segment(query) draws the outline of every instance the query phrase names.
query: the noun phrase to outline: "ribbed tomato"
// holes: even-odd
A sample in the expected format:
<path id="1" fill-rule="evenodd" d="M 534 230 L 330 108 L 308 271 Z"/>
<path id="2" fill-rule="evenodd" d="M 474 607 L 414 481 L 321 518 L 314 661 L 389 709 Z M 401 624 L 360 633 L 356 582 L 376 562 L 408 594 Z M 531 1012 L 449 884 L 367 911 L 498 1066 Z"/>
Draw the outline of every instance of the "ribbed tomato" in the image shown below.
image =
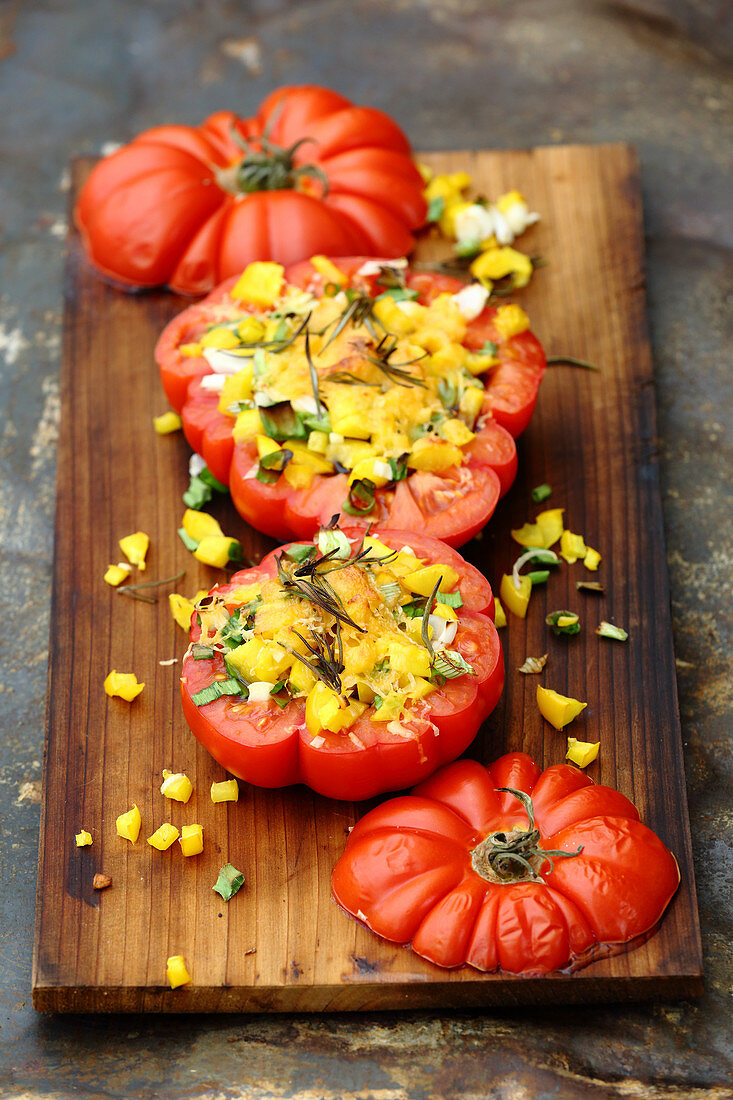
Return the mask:
<path id="1" fill-rule="evenodd" d="M 319 252 L 340 255 L 369 251 L 388 257 L 397 257 L 413 248 L 413 231 L 424 223 L 426 211 L 422 179 L 412 160 L 406 136 L 389 116 L 375 108 L 355 106 L 341 95 L 316 85 L 282 87 L 267 97 L 253 118 L 243 119 L 228 111 L 217 112 L 199 126 L 167 125 L 150 129 L 96 165 L 81 192 L 75 215 L 90 261 L 111 280 L 130 288 L 167 284 L 177 293 L 203 295 L 251 261 L 272 259 L 287 265 Z"/>
<path id="2" fill-rule="evenodd" d="M 600 944 L 623 944 L 654 929 L 679 885 L 679 870 L 673 855 L 653 832 L 639 821 L 638 811 L 626 797 L 611 788 L 594 784 L 582 771 L 564 763 L 541 770 L 526 753 L 508 753 L 488 768 L 470 760 L 455 761 L 418 786 L 411 795 L 388 801 L 367 814 L 352 830 L 345 851 L 333 871 L 333 894 L 344 909 L 385 939 L 411 945 L 414 951 L 439 966 L 454 967 L 468 964 L 482 971 L 502 970 L 525 975 L 541 974 L 589 961 Z"/>

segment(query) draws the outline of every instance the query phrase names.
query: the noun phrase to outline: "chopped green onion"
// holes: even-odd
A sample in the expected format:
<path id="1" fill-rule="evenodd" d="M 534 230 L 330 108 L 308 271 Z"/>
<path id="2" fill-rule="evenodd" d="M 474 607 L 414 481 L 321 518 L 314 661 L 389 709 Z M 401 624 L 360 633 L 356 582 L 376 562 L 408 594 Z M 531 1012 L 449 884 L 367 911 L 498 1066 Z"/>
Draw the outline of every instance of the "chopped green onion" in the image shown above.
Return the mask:
<path id="1" fill-rule="evenodd" d="M 546 358 L 547 366 L 558 365 L 565 365 L 584 368 L 592 371 L 599 372 L 601 368 L 590 362 L 575 357 L 567 356 L 554 356 Z"/>
<path id="2" fill-rule="evenodd" d="M 213 647 L 197 644 L 192 645 L 191 656 L 196 660 L 210 659 L 214 657 L 214 651 Z"/>
<path id="3" fill-rule="evenodd" d="M 383 600 L 387 603 L 393 602 L 399 598 L 401 589 L 398 582 L 393 582 L 391 583 L 377 586 Z"/>
<path id="4" fill-rule="evenodd" d="M 318 549 L 322 556 L 329 556 L 333 559 L 348 560 L 351 555 L 351 545 L 344 533 L 337 528 L 322 527 L 319 532 L 317 538 Z"/>
<path id="5" fill-rule="evenodd" d="M 549 570 L 540 570 L 536 571 L 532 571 L 526 574 L 530 579 L 533 586 L 546 583 L 549 578 Z"/>
<path id="6" fill-rule="evenodd" d="M 206 485 L 218 492 L 223 494 L 229 491 L 227 486 L 214 477 L 214 476 L 207 467 L 204 467 L 198 475 L 199 479 Z"/>
<path id="7" fill-rule="evenodd" d="M 585 581 L 576 581 L 576 589 L 582 591 L 587 591 L 600 594 L 604 594 L 605 592 L 604 586 L 599 582 Z"/>
<path id="8" fill-rule="evenodd" d="M 599 636 L 623 642 L 628 639 L 628 632 L 624 629 L 602 620 L 595 632 Z"/>
<path id="9" fill-rule="evenodd" d="M 230 862 L 220 869 L 216 884 L 211 888 L 220 895 L 226 901 L 228 901 L 243 887 L 245 880 L 244 874 L 236 869 Z"/>
<path id="10" fill-rule="evenodd" d="M 450 592 L 439 592 L 436 593 L 436 602 L 441 603 L 455 609 L 463 606 L 463 599 L 460 591 Z"/>
<path id="11" fill-rule="evenodd" d="M 420 295 L 417 291 L 404 287 L 389 287 L 375 298 L 375 302 L 388 298 L 392 298 L 396 301 L 410 300 L 414 300 Z"/>
<path id="12" fill-rule="evenodd" d="M 311 543 L 294 543 L 284 551 L 286 557 L 299 564 L 304 562 L 315 553 L 315 546 Z"/>
<path id="13" fill-rule="evenodd" d="M 184 503 L 189 509 L 200 511 L 213 497 L 213 491 L 211 487 L 206 484 L 199 475 L 191 476 L 188 489 L 183 493 L 182 498 Z"/>
<path id="14" fill-rule="evenodd" d="M 525 661 L 518 671 L 524 674 L 539 674 L 544 668 L 548 658 L 548 654 L 546 653 L 540 657 L 527 657 Z"/>
<path id="15" fill-rule="evenodd" d="M 231 538 L 229 541 L 228 555 L 230 561 L 238 562 L 244 560 L 244 553 L 242 545 L 238 540 Z"/>
<path id="16" fill-rule="evenodd" d="M 201 706 L 211 702 L 225 695 L 241 695 L 243 692 L 243 685 L 233 677 L 224 681 L 214 681 L 209 685 L 191 696 L 192 702 L 197 706 Z"/>
<path id="17" fill-rule="evenodd" d="M 436 653 L 432 663 L 433 674 L 443 675 L 446 679 L 453 679 L 465 674 L 476 675 L 475 670 L 462 656 L 458 651 L 445 649 Z"/>
<path id="18" fill-rule="evenodd" d="M 260 459 L 256 477 L 261 483 L 268 484 L 274 484 L 293 456 L 293 452 L 287 449 L 279 449 L 264 455 Z"/>
<path id="19" fill-rule="evenodd" d="M 558 610 L 547 615 L 545 621 L 547 625 L 551 626 L 556 635 L 575 635 L 579 633 L 581 628 L 578 615 L 572 612 L 565 610 Z"/>
<path id="20" fill-rule="evenodd" d="M 309 432 L 302 417 L 295 411 L 289 401 L 284 401 L 265 407 L 259 407 L 260 418 L 265 429 L 265 433 L 268 437 L 277 441 L 283 441 L 289 439 L 306 440 Z"/>
<path id="21" fill-rule="evenodd" d="M 426 222 L 437 222 L 443 214 L 445 207 L 445 200 L 443 196 L 436 196 L 429 202 L 426 218 Z"/>
<path id="22" fill-rule="evenodd" d="M 178 528 L 178 534 L 184 544 L 188 550 L 193 551 L 198 548 L 199 542 L 191 537 L 186 531 L 184 527 Z"/>
<path id="23" fill-rule="evenodd" d="M 372 511 L 375 505 L 375 492 L 376 486 L 369 478 L 355 480 L 351 486 L 347 500 L 343 504 L 343 508 L 348 514 L 356 516 L 365 515 Z"/>
<path id="24" fill-rule="evenodd" d="M 550 485 L 546 483 L 544 483 L 537 486 L 531 490 L 531 497 L 534 503 L 540 503 L 549 498 L 552 494 L 552 489 Z"/>
<path id="25" fill-rule="evenodd" d="M 557 554 L 552 550 L 541 548 L 529 548 L 515 561 L 512 572 L 513 582 L 516 588 L 520 588 L 520 570 L 524 564 L 531 562 L 551 565 L 555 565 L 559 564 L 560 560 Z"/>
<path id="26" fill-rule="evenodd" d="M 494 341 L 487 340 L 476 353 L 482 355 L 493 357 L 497 354 L 498 346 Z"/>
<path id="27" fill-rule="evenodd" d="M 387 460 L 392 472 L 392 481 L 399 481 L 408 477 L 410 472 L 407 466 L 406 455 L 399 458 L 389 458 Z"/>
<path id="28" fill-rule="evenodd" d="M 401 610 L 406 618 L 412 619 L 415 618 L 422 617 L 425 605 L 424 598 L 402 605 Z"/>
<path id="29" fill-rule="evenodd" d="M 480 241 L 476 240 L 457 241 L 453 248 L 454 253 L 458 256 L 464 258 L 473 257 L 479 253 L 481 249 Z"/>

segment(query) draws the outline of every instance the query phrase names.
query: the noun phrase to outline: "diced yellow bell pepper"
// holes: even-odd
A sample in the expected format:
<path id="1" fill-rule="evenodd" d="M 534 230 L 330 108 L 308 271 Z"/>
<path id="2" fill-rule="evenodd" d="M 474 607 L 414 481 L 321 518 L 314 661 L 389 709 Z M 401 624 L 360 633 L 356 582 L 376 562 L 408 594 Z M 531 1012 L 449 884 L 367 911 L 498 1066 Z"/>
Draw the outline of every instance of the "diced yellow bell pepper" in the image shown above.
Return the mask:
<path id="1" fill-rule="evenodd" d="M 440 425 L 438 430 L 441 437 L 453 444 L 460 447 L 465 445 L 475 438 L 475 433 L 471 431 L 463 421 L 457 418 L 449 418 Z"/>
<path id="2" fill-rule="evenodd" d="M 364 539 L 363 548 L 369 551 L 369 556 L 375 558 L 380 558 L 391 555 L 394 551 L 388 545 L 371 535 L 367 535 Z M 391 569 L 391 562 L 388 567 Z"/>
<path id="3" fill-rule="evenodd" d="M 462 419 L 467 423 L 469 427 L 473 427 L 482 410 L 485 397 L 485 392 L 483 387 L 470 386 L 462 393 L 459 403 L 459 411 Z"/>
<path id="4" fill-rule="evenodd" d="M 131 703 L 145 688 L 145 683 L 139 683 L 134 673 L 119 673 L 113 669 L 104 680 L 104 689 L 106 694 L 111 697 L 119 697 Z"/>
<path id="5" fill-rule="evenodd" d="M 220 393 L 218 408 L 220 412 L 227 414 L 230 406 L 236 402 L 249 400 L 252 394 L 253 372 L 253 367 L 250 361 L 244 369 L 226 378 Z"/>
<path id="6" fill-rule="evenodd" d="M 203 563 L 216 568 L 224 568 L 230 559 L 232 550 L 238 543 L 235 538 L 224 536 L 210 537 L 202 539 L 197 547 L 193 552 L 194 557 Z"/>
<path id="7" fill-rule="evenodd" d="M 183 773 L 173 773 L 166 769 L 163 769 L 163 782 L 160 788 L 161 794 L 170 799 L 184 803 L 188 802 L 193 791 L 193 785 L 188 776 Z"/>
<path id="8" fill-rule="evenodd" d="M 265 681 L 275 684 L 290 668 L 293 658 L 285 649 L 274 641 L 264 640 L 255 636 L 229 652 L 226 663 L 247 682 Z"/>
<path id="9" fill-rule="evenodd" d="M 346 706 L 340 696 L 321 681 L 317 681 L 307 698 L 306 707 L 306 725 L 311 737 L 316 737 L 324 730 L 337 732 L 352 725 L 366 708 L 366 704 L 353 699 Z"/>
<path id="10" fill-rule="evenodd" d="M 459 580 L 459 574 L 450 566 L 446 564 L 435 564 L 420 568 L 408 574 L 403 578 L 403 582 L 410 591 L 425 596 L 429 596 L 433 590 L 437 581 L 442 577 L 438 592 L 451 592 L 456 586 Z M 390 563 L 390 569 L 394 568 Z"/>
<path id="11" fill-rule="evenodd" d="M 190 342 L 179 345 L 178 352 L 184 357 L 197 357 L 201 355 L 203 350 L 201 344 L 197 342 Z"/>
<path id="12" fill-rule="evenodd" d="M 182 826 L 179 842 L 183 856 L 189 857 L 203 853 L 203 826 L 195 823 Z"/>
<path id="13" fill-rule="evenodd" d="M 117 587 L 130 577 L 130 568 L 119 565 L 110 564 L 107 569 L 104 575 L 104 580 L 109 586 Z"/>
<path id="14" fill-rule="evenodd" d="M 374 302 L 374 314 L 386 331 L 399 336 L 405 336 L 415 331 L 415 322 L 398 307 L 394 299 L 390 295 Z"/>
<path id="15" fill-rule="evenodd" d="M 82 829 L 79 833 L 75 835 L 75 842 L 77 847 L 91 846 L 93 842 L 92 835 L 86 830 Z"/>
<path id="16" fill-rule="evenodd" d="M 232 802 L 237 802 L 239 797 L 239 788 L 236 779 L 232 779 L 219 782 L 212 782 L 210 790 L 210 795 L 212 803 Z"/>
<path id="17" fill-rule="evenodd" d="M 587 547 L 583 562 L 586 568 L 596 572 L 602 559 L 600 554 L 597 550 Z"/>
<path id="18" fill-rule="evenodd" d="M 116 830 L 119 836 L 132 842 L 133 844 L 137 842 L 141 827 L 141 816 L 138 808 L 135 803 L 130 810 L 118 816 L 116 820 Z"/>
<path id="19" fill-rule="evenodd" d="M 494 601 L 495 625 L 497 629 L 506 627 L 507 623 L 506 613 L 505 613 L 504 608 L 498 597 L 495 597 Z M 530 583 L 530 592 L 531 590 L 531 581 Z"/>
<path id="20" fill-rule="evenodd" d="M 158 850 L 164 851 L 170 848 L 179 837 L 179 830 L 169 822 L 165 822 L 147 839 L 147 843 Z"/>
<path id="21" fill-rule="evenodd" d="M 415 679 L 414 685 L 408 693 L 408 698 L 414 701 L 418 701 L 426 696 L 436 690 L 436 685 L 432 683 L 428 680 L 418 676 Z"/>
<path id="22" fill-rule="evenodd" d="M 378 722 L 383 721 L 388 722 L 399 718 L 406 704 L 406 695 L 392 692 L 383 697 L 381 705 L 370 714 L 369 719 L 372 722 Z"/>
<path id="23" fill-rule="evenodd" d="M 283 471 L 283 476 L 288 484 L 295 489 L 301 489 L 308 488 L 314 480 L 315 474 L 312 468 L 296 461 L 292 461 L 287 465 Z"/>
<path id="24" fill-rule="evenodd" d="M 373 455 L 373 450 L 371 444 L 362 440 L 351 438 L 345 440 L 341 443 L 329 443 L 327 454 L 330 461 L 337 461 L 347 469 L 351 470 L 361 459 L 370 459 Z"/>
<path id="25" fill-rule="evenodd" d="M 511 531 L 511 535 L 521 546 L 549 549 L 563 534 L 563 522 L 562 518 L 564 509 L 558 508 L 546 510 L 538 514 L 534 524 L 525 523 L 522 528 Z"/>
<path id="26" fill-rule="evenodd" d="M 161 435 L 165 435 L 173 433 L 181 429 L 182 425 L 181 415 L 171 410 L 153 418 L 154 429 L 157 434 Z"/>
<path id="27" fill-rule="evenodd" d="M 560 554 L 569 564 L 573 564 L 578 560 L 584 558 L 587 550 L 582 536 L 574 534 L 568 530 L 563 530 L 560 545 Z"/>
<path id="28" fill-rule="evenodd" d="M 184 957 L 180 956 L 171 956 L 167 960 L 166 976 L 171 988 L 173 989 L 191 982 L 191 978 L 186 968 Z"/>
<path id="29" fill-rule="evenodd" d="M 253 439 L 264 431 L 264 426 L 262 422 L 259 410 L 255 408 L 241 411 L 237 416 L 233 430 L 233 436 L 235 444 L 246 442 Z"/>
<path id="30" fill-rule="evenodd" d="M 353 469 L 349 476 L 349 486 L 356 480 L 367 479 L 372 481 L 376 488 L 383 487 L 392 480 L 391 467 L 387 476 L 386 471 L 389 467 L 385 460 L 374 457 L 360 460 Z M 379 469 L 384 466 L 385 470 Z"/>
<path id="31" fill-rule="evenodd" d="M 329 437 L 328 433 L 316 430 L 310 432 L 307 443 L 308 450 L 321 455 L 325 455 L 327 451 L 329 443 Z"/>
<path id="32" fill-rule="evenodd" d="M 265 435 L 260 434 L 256 436 L 257 453 L 260 459 L 269 454 L 274 453 L 282 449 L 279 443 Z"/>
<path id="33" fill-rule="evenodd" d="M 145 568 L 146 564 L 145 560 L 150 541 L 148 535 L 141 531 L 139 531 L 131 535 L 126 536 L 119 541 L 119 546 L 131 564 L 138 567 L 142 572 Z"/>
<path id="34" fill-rule="evenodd" d="M 251 315 L 244 318 L 237 326 L 237 334 L 240 340 L 244 344 L 253 344 L 261 342 L 266 337 L 266 327 L 261 320 Z"/>
<path id="35" fill-rule="evenodd" d="M 581 713 L 581 711 L 588 705 L 575 699 L 561 695 L 555 691 L 538 685 L 536 697 L 540 712 L 546 720 L 558 730 L 562 729 Z"/>
<path id="36" fill-rule="evenodd" d="M 526 200 L 522 193 L 515 189 L 503 194 L 497 198 L 495 204 L 502 213 L 508 212 L 511 207 L 519 204 L 526 205 Z"/>
<path id="37" fill-rule="evenodd" d="M 226 605 L 233 610 L 249 603 L 258 597 L 261 593 L 261 585 L 257 583 L 246 585 L 241 585 L 231 590 L 226 597 Z"/>
<path id="38" fill-rule="evenodd" d="M 456 621 L 458 617 L 456 610 L 452 607 L 436 600 L 431 613 L 447 621 Z"/>
<path id="39" fill-rule="evenodd" d="M 194 602 L 177 593 L 169 593 L 169 605 L 171 613 L 175 621 L 184 631 L 189 631 L 191 624 L 191 617 L 194 611 Z"/>
<path id="40" fill-rule="evenodd" d="M 375 691 L 368 685 L 362 682 L 357 682 L 357 693 L 359 701 L 364 702 L 367 706 L 374 702 L 376 695 Z"/>
<path id="41" fill-rule="evenodd" d="M 210 348 L 224 350 L 230 350 L 239 347 L 240 343 L 239 339 L 236 333 L 230 329 L 224 326 L 217 326 L 202 335 L 199 342 L 202 348 Z"/>
<path id="42" fill-rule="evenodd" d="M 460 448 L 451 443 L 428 436 L 424 436 L 416 440 L 407 459 L 407 465 L 412 469 L 434 472 L 442 472 L 463 462 L 464 455 Z"/>
<path id="43" fill-rule="evenodd" d="M 479 353 L 470 352 L 465 355 L 464 364 L 472 375 L 477 376 L 492 368 L 497 365 L 500 361 L 498 357 Z"/>
<path id="44" fill-rule="evenodd" d="M 593 743 L 580 741 L 573 737 L 568 737 L 567 744 L 566 760 L 567 760 L 581 768 L 585 768 L 597 758 L 600 747 L 600 743 Z"/>
<path id="45" fill-rule="evenodd" d="M 532 583 L 530 577 L 524 575 L 520 576 L 520 587 L 516 588 L 512 574 L 503 574 L 500 586 L 500 595 L 504 605 L 510 612 L 521 618 L 525 618 L 532 590 Z"/>
<path id="46" fill-rule="evenodd" d="M 194 540 L 198 542 L 206 538 L 223 537 L 223 532 L 217 520 L 208 513 L 187 508 L 183 516 L 182 525 L 187 534 Z"/>
<path id="47" fill-rule="evenodd" d="M 272 306 L 280 295 L 283 283 L 284 269 L 282 265 L 267 261 L 254 261 L 247 266 L 240 277 L 229 292 L 232 298 L 239 301 L 248 301 L 256 306 L 265 307 Z"/>
<path id="48" fill-rule="evenodd" d="M 292 451 L 294 464 L 306 467 L 314 474 L 328 474 L 333 473 L 334 468 L 332 463 L 321 454 L 316 453 L 300 440 L 289 440 L 284 441 L 284 448 Z"/>
<path id="49" fill-rule="evenodd" d="M 420 677 L 429 677 L 431 665 L 430 654 L 426 648 L 413 644 L 408 644 L 399 640 L 390 642 L 386 645 L 386 653 L 389 657 L 391 670 L 399 674 L 409 674 Z"/>
<path id="50" fill-rule="evenodd" d="M 300 661 L 294 660 L 289 675 L 289 683 L 296 694 L 308 695 L 316 683 L 316 678 L 309 668 Z"/>
<path id="51" fill-rule="evenodd" d="M 347 282 L 347 277 L 329 258 L 324 255 L 315 255 L 310 257 L 310 261 L 315 270 L 329 283 L 336 284 L 343 287 Z"/>
<path id="52" fill-rule="evenodd" d="M 492 282 L 513 274 L 513 283 L 516 288 L 526 286 L 530 279 L 534 268 L 529 257 L 510 246 L 491 247 L 480 254 L 470 265 L 471 274 L 482 282 Z M 529 326 L 529 320 L 525 312 L 517 305 L 512 304 L 499 307 L 494 322 L 501 336 L 508 338 L 526 330 Z M 511 310 L 511 313 L 506 313 L 502 318 L 502 310 Z"/>

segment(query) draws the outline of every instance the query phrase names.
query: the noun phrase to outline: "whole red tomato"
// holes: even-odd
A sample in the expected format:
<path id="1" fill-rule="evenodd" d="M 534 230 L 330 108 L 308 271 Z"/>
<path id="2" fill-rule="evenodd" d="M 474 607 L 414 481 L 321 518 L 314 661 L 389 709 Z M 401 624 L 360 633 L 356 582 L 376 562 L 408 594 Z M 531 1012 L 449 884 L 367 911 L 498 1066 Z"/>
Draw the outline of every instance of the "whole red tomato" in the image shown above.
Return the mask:
<path id="1" fill-rule="evenodd" d="M 254 585 L 262 585 L 278 574 L 278 558 L 294 549 L 287 545 L 267 555 L 258 566 L 235 574 L 227 585 L 216 585 L 205 602 L 210 613 L 215 601 L 234 616 L 224 631 L 228 639 L 210 653 L 201 654 L 199 615 L 192 616 L 191 645 L 182 665 L 181 692 L 184 716 L 196 738 L 229 772 L 254 785 L 271 788 L 303 783 L 327 797 L 352 800 L 369 798 L 380 792 L 405 788 L 463 752 L 499 699 L 504 681 L 503 654 L 493 619 L 494 600 L 487 580 L 455 551 L 438 540 L 407 532 L 378 531 L 379 540 L 396 551 L 408 544 L 426 565 L 440 563 L 458 573 L 457 587 L 463 601 L 457 612 L 457 630 L 453 646 L 472 667 L 473 673 L 448 680 L 405 710 L 399 721 L 379 720 L 379 700 L 365 710 L 352 725 L 337 732 L 320 728 L 316 737 L 307 718 L 307 702 L 303 695 L 272 697 L 263 702 L 248 701 L 247 694 L 226 694 L 204 703 L 201 694 L 228 677 L 227 650 L 250 613 L 238 603 L 238 593 Z M 364 532 L 345 526 L 355 556 Z M 287 645 L 288 627 L 277 636 Z"/>
<path id="2" fill-rule="evenodd" d="M 679 870 L 673 855 L 656 835 L 639 821 L 639 813 L 627 798 L 611 788 L 594 784 L 582 771 L 564 763 L 541 770 L 526 753 L 508 753 L 488 768 L 467 759 L 449 765 L 421 784 L 409 796 L 390 800 L 368 813 L 352 830 L 345 851 L 333 870 L 333 894 L 344 909 L 387 940 L 411 944 L 414 951 L 437 965 L 452 967 L 468 964 L 482 971 L 502 970 L 520 974 L 541 974 L 591 960 L 596 945 L 627 942 L 649 931 L 659 920 L 679 885 Z"/>
<path id="3" fill-rule="evenodd" d="M 107 277 L 132 289 L 166 284 L 181 294 L 202 295 L 255 259 L 292 263 L 319 252 L 337 255 L 364 253 L 396 258 L 413 247 L 412 231 L 424 223 L 426 210 L 422 179 L 412 160 L 407 137 L 390 117 L 376 108 L 356 106 L 336 92 L 314 85 L 282 87 L 267 97 L 254 117 L 245 120 L 226 110 L 212 115 L 200 126 L 168 125 L 150 129 L 96 165 L 81 192 L 74 216 L 92 263 Z"/>

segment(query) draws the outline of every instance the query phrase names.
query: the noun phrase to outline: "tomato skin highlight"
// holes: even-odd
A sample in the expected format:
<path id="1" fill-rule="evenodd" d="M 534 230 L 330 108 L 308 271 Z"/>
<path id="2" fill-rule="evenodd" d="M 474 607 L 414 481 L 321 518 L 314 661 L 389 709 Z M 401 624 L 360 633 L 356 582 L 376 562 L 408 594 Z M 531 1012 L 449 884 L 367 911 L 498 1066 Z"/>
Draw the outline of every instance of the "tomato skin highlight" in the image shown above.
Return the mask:
<path id="1" fill-rule="evenodd" d="M 434 538 L 380 529 L 375 535 L 395 550 L 408 544 L 427 565 L 438 562 L 456 569 L 464 605 L 458 611 L 460 628 L 453 646 L 473 663 L 476 675 L 450 680 L 407 710 L 402 719 L 403 733 L 395 723 L 370 720 L 368 710 L 345 732 L 320 731 L 324 742 L 316 747 L 305 723 L 305 699 L 293 699 L 281 710 L 275 702 L 244 704 L 238 696 L 225 696 L 197 708 L 191 697 L 218 677 L 228 677 L 222 656 L 197 660 L 189 653 L 184 659 L 181 680 L 182 705 L 187 723 L 198 740 L 232 775 L 258 786 L 279 787 L 301 782 L 327 797 L 351 800 L 366 799 L 384 791 L 403 788 L 423 779 L 465 750 L 498 700 L 504 681 L 503 653 L 493 619 L 494 600 L 488 581 L 456 552 Z M 236 573 L 227 585 L 217 586 L 220 595 L 277 574 L 276 558 L 286 546 L 268 554 L 258 566 Z M 344 527 L 343 531 L 351 540 L 359 540 L 362 533 L 357 527 Z M 190 639 L 195 643 L 201 634 L 194 615 Z"/>
<path id="2" fill-rule="evenodd" d="M 413 950 L 435 964 L 449 968 L 467 964 L 481 971 L 503 970 L 520 975 L 542 975 L 591 960 L 596 945 L 627 942 L 647 933 L 660 919 L 680 883 L 679 869 L 673 855 L 653 832 L 639 821 L 637 809 L 618 791 L 594 783 L 581 771 L 561 763 L 541 771 L 526 753 L 509 753 L 487 768 L 473 761 L 459 760 L 438 771 L 408 796 L 383 803 L 356 824 L 332 875 L 334 898 L 347 911 L 387 940 L 411 944 Z M 494 882 L 472 867 L 471 853 L 490 833 L 528 827 L 527 815 L 519 799 L 495 788 L 508 785 L 532 795 L 541 848 L 576 853 L 541 867 L 542 881 Z"/>
<path id="3" fill-rule="evenodd" d="M 414 245 L 413 231 L 425 222 L 424 184 L 411 159 L 408 140 L 394 121 L 378 109 L 356 106 L 328 89 L 312 85 L 282 87 L 266 99 L 255 116 L 244 120 L 229 112 L 216 112 L 198 126 L 159 126 L 146 131 L 95 166 L 81 192 L 74 216 L 90 261 L 104 276 L 126 289 L 167 285 L 179 293 L 193 295 L 207 292 L 253 260 L 271 259 L 287 264 L 321 252 L 338 255 L 375 250 L 394 259 Z M 246 154 L 236 137 L 250 141 L 257 152 L 270 124 L 269 140 L 285 149 L 306 138 L 293 154 L 289 186 L 249 192 L 238 178 L 238 169 Z M 322 176 L 297 173 L 305 166 L 312 166 Z"/>

